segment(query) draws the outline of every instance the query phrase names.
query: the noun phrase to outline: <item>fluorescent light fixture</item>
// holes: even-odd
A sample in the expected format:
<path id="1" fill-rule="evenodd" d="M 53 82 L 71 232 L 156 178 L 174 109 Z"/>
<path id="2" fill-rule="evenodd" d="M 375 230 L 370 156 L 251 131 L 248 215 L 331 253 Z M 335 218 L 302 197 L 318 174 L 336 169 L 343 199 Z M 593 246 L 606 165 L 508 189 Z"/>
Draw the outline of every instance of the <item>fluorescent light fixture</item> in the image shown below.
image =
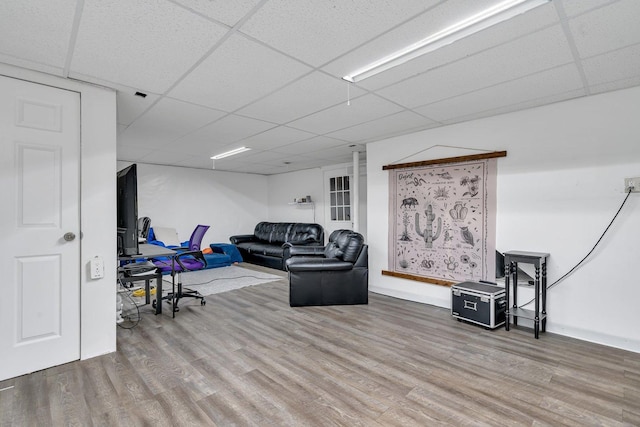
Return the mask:
<path id="1" fill-rule="evenodd" d="M 549 2 L 550 0 L 505 0 L 481 12 L 448 27 L 364 67 L 342 78 L 347 81 L 355 83 L 409 61 L 415 58 L 438 49 L 497 24 Z"/>
<path id="2" fill-rule="evenodd" d="M 220 159 L 234 155 L 251 150 L 251 148 L 243 147 L 241 147 L 236 149 L 225 152 L 211 157 L 212 160 L 216 160 Z"/>

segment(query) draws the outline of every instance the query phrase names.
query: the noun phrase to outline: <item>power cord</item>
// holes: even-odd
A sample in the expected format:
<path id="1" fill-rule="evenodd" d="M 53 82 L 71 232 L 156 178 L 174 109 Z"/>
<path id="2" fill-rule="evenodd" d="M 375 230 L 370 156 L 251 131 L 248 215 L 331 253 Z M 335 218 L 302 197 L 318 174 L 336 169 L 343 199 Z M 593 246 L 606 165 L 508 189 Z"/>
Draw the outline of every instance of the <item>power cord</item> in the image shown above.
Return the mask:
<path id="1" fill-rule="evenodd" d="M 183 285 L 183 289 L 184 289 L 191 291 L 195 291 L 189 286 L 197 286 L 209 284 L 216 281 L 223 280 L 231 280 L 245 278 L 266 279 L 265 277 L 256 276 L 250 275 L 242 275 L 244 276 L 239 276 L 224 278 L 226 277 L 215 278 L 211 280 L 205 282 L 199 283 L 191 283 L 187 285 Z M 167 283 L 172 284 L 172 282 L 166 279 L 162 279 Z"/>
<path id="2" fill-rule="evenodd" d="M 122 280 L 118 279 L 122 290 L 117 291 L 120 296 L 124 295 L 128 299 L 131 306 L 135 307 L 135 312 L 129 314 L 130 309 L 128 309 L 126 315 L 124 309 L 124 301 L 123 304 L 123 308 L 121 316 L 124 322 L 117 323 L 118 327 L 125 329 L 132 329 L 136 327 L 140 320 L 140 311 L 138 305 L 133 299 L 131 295 L 132 291 L 126 289 Z M 129 322 L 125 325 L 125 322 Z"/>
<path id="3" fill-rule="evenodd" d="M 228 277 L 224 278 L 226 277 L 215 278 L 205 282 L 199 283 L 191 283 L 187 285 L 183 285 L 183 287 L 188 286 L 196 286 L 209 284 L 216 281 L 223 280 L 231 280 L 245 278 L 265 279 L 269 279 L 265 277 L 264 277 L 249 275 L 244 275 L 242 276 Z M 165 279 L 162 279 L 166 282 L 170 284 L 173 283 L 169 280 Z"/>
<path id="4" fill-rule="evenodd" d="M 634 188 L 635 187 L 629 187 L 627 195 L 614 216 L 597 241 L 588 253 L 573 267 L 566 273 L 554 282 L 551 285 L 547 286 L 547 290 L 551 289 L 571 274 L 592 254 L 606 234 L 616 219 L 619 214 L 626 203 L 628 199 Z M 532 303 L 535 299 L 535 297 L 518 307 L 521 308 L 526 306 Z"/>

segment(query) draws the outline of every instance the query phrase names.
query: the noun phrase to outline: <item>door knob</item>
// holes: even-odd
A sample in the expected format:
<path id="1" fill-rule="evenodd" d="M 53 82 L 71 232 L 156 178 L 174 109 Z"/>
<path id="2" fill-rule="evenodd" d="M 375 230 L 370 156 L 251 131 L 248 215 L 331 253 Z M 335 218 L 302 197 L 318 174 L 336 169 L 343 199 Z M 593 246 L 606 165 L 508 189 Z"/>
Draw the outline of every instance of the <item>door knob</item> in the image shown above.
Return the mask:
<path id="1" fill-rule="evenodd" d="M 65 241 L 73 241 L 75 239 L 76 235 L 72 232 L 66 232 L 63 237 Z"/>

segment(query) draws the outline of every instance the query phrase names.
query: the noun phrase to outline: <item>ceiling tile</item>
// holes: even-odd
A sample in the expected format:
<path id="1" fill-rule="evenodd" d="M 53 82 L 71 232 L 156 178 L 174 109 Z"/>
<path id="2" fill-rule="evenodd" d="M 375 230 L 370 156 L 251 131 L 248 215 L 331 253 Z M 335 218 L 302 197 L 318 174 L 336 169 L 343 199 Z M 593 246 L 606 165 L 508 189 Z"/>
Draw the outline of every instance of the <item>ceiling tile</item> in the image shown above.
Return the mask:
<path id="1" fill-rule="evenodd" d="M 315 0 L 271 0 L 266 4 L 242 26 L 241 31 L 314 66 L 320 66 L 341 54 L 360 45 L 372 37 L 384 32 L 407 19 L 425 10 L 434 1 L 416 0 L 404 0 L 400 8 L 396 2 L 387 0 L 354 0 L 350 1 L 332 0 L 319 1 Z"/>
<path id="2" fill-rule="evenodd" d="M 269 93 L 306 73 L 311 72 L 310 68 L 292 59 L 238 35 L 233 35 L 177 85 L 170 93 L 172 97 L 231 112 Z"/>
<path id="3" fill-rule="evenodd" d="M 279 173 L 279 167 L 275 167 L 271 165 L 261 165 L 250 163 L 241 163 L 233 166 L 234 167 L 229 167 L 223 164 L 222 166 L 216 166 L 216 171 L 229 171 L 241 173 L 246 173 L 260 175 L 269 175 L 275 173 Z"/>
<path id="4" fill-rule="evenodd" d="M 163 98 L 133 124 L 129 126 L 126 132 L 119 138 L 122 142 L 137 145 L 145 145 L 149 143 L 156 147 L 165 146 L 185 135 L 198 129 L 222 117 L 227 113 L 167 98 Z M 143 137 L 143 141 L 138 140 Z"/>
<path id="5" fill-rule="evenodd" d="M 596 56 L 582 61 L 584 72 L 589 85 L 597 85 L 631 78 L 638 75 L 638 70 L 640 70 L 640 43 L 632 46 L 601 55 Z"/>
<path id="6" fill-rule="evenodd" d="M 0 63 L 7 64 L 14 66 L 41 72 L 57 76 L 64 76 L 64 70 L 62 67 L 58 67 L 52 66 L 42 63 L 26 60 L 22 58 L 6 55 L 0 52 Z"/>
<path id="7" fill-rule="evenodd" d="M 402 107 L 398 106 L 375 95 L 369 94 L 350 101 L 351 106 L 345 101 L 338 105 L 303 118 L 290 123 L 289 126 L 318 134 L 323 134 L 335 131 L 365 122 L 377 119 L 401 111 Z"/>
<path id="8" fill-rule="evenodd" d="M 297 141 L 306 140 L 315 136 L 314 134 L 283 126 L 279 126 L 274 128 L 247 138 L 240 141 L 244 146 L 259 150 L 266 149 L 271 149 L 287 145 Z"/>
<path id="9" fill-rule="evenodd" d="M 472 54 L 509 41 L 558 22 L 558 16 L 553 6 L 549 4 L 533 10 L 432 52 L 358 83 L 363 87 L 371 90 L 376 89 L 468 56 Z M 324 67 L 323 70 L 340 77 L 421 40 L 451 25 L 464 17 L 472 16 L 487 6 L 487 2 L 471 2 L 467 0 L 450 0 L 440 3 L 427 13 L 423 14 L 395 29 L 367 43 Z"/>
<path id="10" fill-rule="evenodd" d="M 134 162 L 138 161 L 144 157 L 144 156 L 149 154 L 149 149 L 141 147 L 130 146 L 125 144 L 118 143 L 117 148 L 117 160 L 122 161 L 129 161 Z"/>
<path id="11" fill-rule="evenodd" d="M 514 41 L 483 52 L 382 89 L 378 93 L 409 108 L 416 107 L 483 88 L 567 63 L 573 60 L 568 44 L 561 28 L 557 25 L 540 31 Z"/>
<path id="12" fill-rule="evenodd" d="M 147 149 L 152 151 L 155 150 L 162 149 L 169 143 L 162 138 L 156 138 L 153 132 L 149 133 L 147 132 L 148 128 L 141 126 L 128 126 L 126 130 L 117 136 L 118 146 L 134 147 Z"/>
<path id="13" fill-rule="evenodd" d="M 348 96 L 355 97 L 365 94 L 363 90 L 353 86 L 342 80 L 334 78 L 320 72 L 315 72 L 292 83 L 286 87 L 238 111 L 240 114 L 276 123 L 283 124 L 326 108 L 346 101 Z"/>
<path id="14" fill-rule="evenodd" d="M 254 151 L 246 153 L 244 157 L 243 155 L 242 161 L 253 163 L 267 163 L 272 165 L 276 163 L 283 163 L 279 160 L 287 156 L 291 156 L 291 154 L 285 154 L 269 151 Z"/>
<path id="15" fill-rule="evenodd" d="M 256 5 L 258 4 L 260 0 L 236 0 L 229 2 L 206 0 L 174 0 L 175 2 L 191 9 L 208 17 L 223 23 L 229 26 L 233 26 Z"/>
<path id="16" fill-rule="evenodd" d="M 503 114 L 555 103 L 575 98 L 581 97 L 586 95 L 586 90 L 583 88 L 536 98 L 518 103 L 496 108 L 489 110 L 484 110 L 464 116 L 457 116 L 450 120 L 442 122 L 447 125 L 483 118 L 495 116 Z"/>
<path id="17" fill-rule="evenodd" d="M 612 91 L 636 86 L 640 86 L 640 75 L 635 75 L 626 79 L 609 82 L 590 86 L 590 95 L 594 95 L 600 93 Z"/>
<path id="18" fill-rule="evenodd" d="M 149 153 L 143 157 L 140 161 L 143 163 L 170 165 L 176 164 L 181 162 L 192 157 L 189 153 L 183 151 L 177 150 L 156 150 Z"/>
<path id="19" fill-rule="evenodd" d="M 76 7 L 76 1 L 62 1 L 18 0 L 16 1 L 0 1 L 0 53 L 16 65 L 10 58 L 26 60 L 40 64 L 60 68 L 64 68 L 71 36 Z"/>
<path id="20" fill-rule="evenodd" d="M 238 148 L 241 144 L 233 147 L 227 147 L 231 144 L 274 127 L 274 125 L 266 122 L 243 117 L 231 114 L 184 137 L 178 140 L 176 143 L 193 154 L 200 155 L 212 156 L 234 148 Z"/>
<path id="21" fill-rule="evenodd" d="M 640 43 L 640 1 L 634 0 L 622 0 L 605 7 L 600 8 L 590 13 L 585 14 L 569 21 L 569 25 L 577 48 L 581 58 L 586 58 L 612 50 Z"/>
<path id="22" fill-rule="evenodd" d="M 202 156 L 189 156 L 188 158 L 184 159 L 179 162 L 175 162 L 174 165 L 183 167 L 203 169 L 212 169 L 213 162 L 210 158 Z"/>
<path id="23" fill-rule="evenodd" d="M 369 122 L 354 126 L 335 132 L 328 134 L 329 136 L 348 141 L 354 142 L 378 140 L 397 135 L 399 131 L 405 133 L 409 130 L 425 129 L 431 127 L 435 127 L 437 123 L 420 115 L 410 111 L 401 111 L 401 112 Z"/>
<path id="24" fill-rule="evenodd" d="M 118 124 L 129 125 L 147 109 L 158 99 L 158 95 L 152 94 L 147 94 L 145 98 L 137 96 L 130 92 L 120 91 L 116 91 L 117 115 L 117 120 Z"/>
<path id="25" fill-rule="evenodd" d="M 438 102 L 416 109 L 420 113 L 442 122 L 449 122 L 458 118 L 468 116 L 479 112 L 492 110 L 509 105 L 515 105 L 532 100 L 543 98 L 583 88 L 580 76 L 575 66 L 570 64 L 490 87 Z"/>
<path id="26" fill-rule="evenodd" d="M 281 153 L 288 153 L 296 155 L 303 155 L 325 150 L 334 147 L 349 144 L 344 141 L 322 136 L 309 139 L 305 141 L 298 142 L 284 146 L 276 148 L 273 151 Z"/>
<path id="27" fill-rule="evenodd" d="M 562 6 L 567 17 L 573 17 L 577 15 L 582 14 L 591 10 L 605 6 L 609 3 L 615 2 L 620 0 L 562 0 Z"/>
<path id="28" fill-rule="evenodd" d="M 364 151 L 363 147 L 357 147 L 339 146 L 337 147 L 329 148 L 321 152 L 315 153 L 320 158 L 327 160 L 331 160 L 334 164 L 337 163 L 351 162 L 353 157 L 353 151 Z"/>
<path id="29" fill-rule="evenodd" d="M 425 129 L 523 109 L 596 93 L 640 85 L 640 0 L 556 0 L 361 82 L 349 85 L 340 77 L 500 0 L 437 0 L 320 0 L 143 0 L 0 0 L 0 71 L 25 68 L 108 87 L 117 91 L 117 155 L 120 160 L 166 164 L 211 169 L 210 156 L 245 144 L 254 150 L 216 162 L 220 169 L 249 173 L 272 174 L 347 162 L 352 160 L 352 150 L 372 141 Z M 136 90 L 148 93 L 146 99 L 133 96 Z M 251 163 L 243 156 L 253 156 Z"/>
<path id="30" fill-rule="evenodd" d="M 225 28 L 166 1 L 154 0 L 142 2 L 123 0 L 85 0 L 75 50 L 71 64 L 72 70 L 71 75 L 77 74 L 92 76 L 109 82 L 113 82 L 158 93 L 163 93 L 210 49 L 226 32 Z"/>

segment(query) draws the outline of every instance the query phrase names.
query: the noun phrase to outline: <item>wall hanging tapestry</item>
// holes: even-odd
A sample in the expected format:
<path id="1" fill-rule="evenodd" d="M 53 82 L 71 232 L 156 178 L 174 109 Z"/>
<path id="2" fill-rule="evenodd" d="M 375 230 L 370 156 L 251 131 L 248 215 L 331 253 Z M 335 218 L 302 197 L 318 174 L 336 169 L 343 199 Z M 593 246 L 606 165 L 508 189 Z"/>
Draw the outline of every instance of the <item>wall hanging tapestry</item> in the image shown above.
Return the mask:
<path id="1" fill-rule="evenodd" d="M 385 166 L 389 170 L 390 214 L 389 241 L 389 271 L 383 271 L 384 274 L 443 285 L 449 285 L 464 281 L 495 280 L 495 243 L 496 183 L 497 161 L 494 157 L 505 156 L 504 152 L 399 165 Z"/>

